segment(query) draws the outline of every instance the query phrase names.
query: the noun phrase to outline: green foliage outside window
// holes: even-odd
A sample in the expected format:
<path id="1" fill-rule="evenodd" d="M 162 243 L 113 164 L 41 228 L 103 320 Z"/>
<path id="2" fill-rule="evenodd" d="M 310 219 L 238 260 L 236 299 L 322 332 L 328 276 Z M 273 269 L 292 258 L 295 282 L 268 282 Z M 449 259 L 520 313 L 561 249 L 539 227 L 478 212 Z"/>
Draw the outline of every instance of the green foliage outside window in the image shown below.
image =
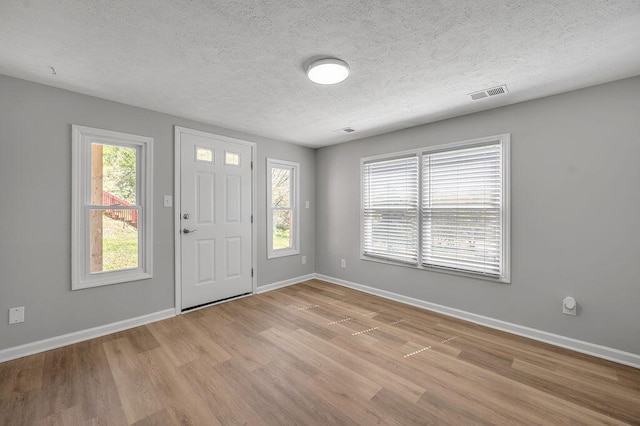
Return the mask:
<path id="1" fill-rule="evenodd" d="M 131 204 L 136 204 L 136 149 L 132 148 L 109 145 L 103 145 L 103 189 L 108 192 L 126 201 Z"/>

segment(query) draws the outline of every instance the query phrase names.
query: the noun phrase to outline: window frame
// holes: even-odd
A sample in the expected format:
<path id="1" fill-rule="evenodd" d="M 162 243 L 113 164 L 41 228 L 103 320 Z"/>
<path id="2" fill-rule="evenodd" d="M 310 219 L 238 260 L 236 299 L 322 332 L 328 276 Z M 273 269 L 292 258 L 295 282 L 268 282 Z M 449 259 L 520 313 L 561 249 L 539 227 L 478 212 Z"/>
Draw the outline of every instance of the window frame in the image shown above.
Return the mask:
<path id="1" fill-rule="evenodd" d="M 360 259 L 363 260 L 415 269 L 468 277 L 503 283 L 510 283 L 510 227 L 510 134 L 503 134 L 468 140 L 373 156 L 361 158 L 360 165 L 360 179 L 361 183 L 360 194 Z M 500 144 L 502 151 L 502 206 L 501 210 L 502 220 L 502 270 L 500 276 L 489 275 L 478 272 L 458 270 L 449 268 L 423 264 L 423 191 L 423 155 L 430 153 L 456 150 L 491 144 L 492 142 Z M 369 255 L 365 254 L 364 240 L 365 230 L 364 208 L 365 204 L 365 179 L 364 172 L 366 163 L 389 160 L 413 156 L 418 157 L 418 177 L 419 197 L 417 225 L 418 229 L 418 264 L 404 262 L 383 257 Z"/>
<path id="2" fill-rule="evenodd" d="M 271 259 L 289 256 L 300 255 L 299 218 L 300 211 L 299 207 L 300 173 L 300 164 L 296 162 L 268 158 L 266 159 L 267 191 L 267 198 L 266 202 L 267 206 L 267 259 Z M 290 209 L 292 212 L 291 227 L 290 234 L 292 243 L 291 247 L 273 250 L 273 214 L 274 210 L 284 210 L 286 209 L 273 208 L 272 203 L 273 192 L 272 183 L 272 168 L 291 169 L 292 173 L 290 180 L 291 187 L 290 196 Z"/>
<path id="3" fill-rule="evenodd" d="M 72 126 L 72 290 L 77 290 L 152 278 L 152 259 L 153 201 L 152 176 L 153 138 L 77 125 Z M 138 268 L 90 273 L 90 211 L 99 207 L 91 204 L 91 149 L 92 143 L 125 147 L 136 149 L 136 190 L 137 194 L 136 209 L 141 213 L 138 217 Z"/>

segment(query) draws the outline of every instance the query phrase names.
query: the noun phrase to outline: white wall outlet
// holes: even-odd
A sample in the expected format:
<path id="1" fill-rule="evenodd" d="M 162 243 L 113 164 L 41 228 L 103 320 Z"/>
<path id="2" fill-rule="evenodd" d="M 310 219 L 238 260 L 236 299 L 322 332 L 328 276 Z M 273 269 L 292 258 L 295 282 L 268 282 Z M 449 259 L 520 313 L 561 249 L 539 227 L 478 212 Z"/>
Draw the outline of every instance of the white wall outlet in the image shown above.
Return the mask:
<path id="1" fill-rule="evenodd" d="M 13 324 L 20 323 L 24 322 L 25 308 L 23 307 L 15 307 L 9 309 L 9 324 Z"/>
<path id="2" fill-rule="evenodd" d="M 310 208 L 310 201 L 308 200 L 306 201 L 305 202 L 305 208 L 308 209 Z"/>
<path id="3" fill-rule="evenodd" d="M 341 266 L 342 268 L 346 268 L 346 261 L 345 259 L 341 259 Z"/>
<path id="4" fill-rule="evenodd" d="M 575 316 L 576 314 L 577 304 L 574 298 L 572 297 L 565 297 L 563 300 L 563 314 L 567 315 L 571 315 Z"/>
<path id="5" fill-rule="evenodd" d="M 306 264 L 307 260 L 307 257 L 305 256 L 301 256 L 301 260 L 302 264 Z"/>
<path id="6" fill-rule="evenodd" d="M 170 195 L 165 195 L 163 199 L 163 206 L 166 207 L 172 207 L 172 196 Z"/>

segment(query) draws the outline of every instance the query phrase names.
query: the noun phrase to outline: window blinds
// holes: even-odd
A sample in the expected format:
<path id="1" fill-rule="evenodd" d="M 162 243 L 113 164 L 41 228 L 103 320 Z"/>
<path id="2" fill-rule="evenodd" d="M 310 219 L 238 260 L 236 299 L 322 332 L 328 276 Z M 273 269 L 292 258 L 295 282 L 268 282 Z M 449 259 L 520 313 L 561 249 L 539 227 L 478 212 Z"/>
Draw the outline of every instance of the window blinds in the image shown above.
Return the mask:
<path id="1" fill-rule="evenodd" d="M 365 255 L 384 258 L 417 265 L 418 261 L 418 246 L 419 162 L 418 156 L 414 155 L 410 157 L 363 163 L 363 251 Z"/>
<path id="2" fill-rule="evenodd" d="M 427 266 L 435 266 L 479 273 L 499 277 L 503 269 L 503 216 L 502 212 L 503 194 L 502 146 L 499 142 L 468 148 L 426 153 L 422 157 L 422 265 Z"/>

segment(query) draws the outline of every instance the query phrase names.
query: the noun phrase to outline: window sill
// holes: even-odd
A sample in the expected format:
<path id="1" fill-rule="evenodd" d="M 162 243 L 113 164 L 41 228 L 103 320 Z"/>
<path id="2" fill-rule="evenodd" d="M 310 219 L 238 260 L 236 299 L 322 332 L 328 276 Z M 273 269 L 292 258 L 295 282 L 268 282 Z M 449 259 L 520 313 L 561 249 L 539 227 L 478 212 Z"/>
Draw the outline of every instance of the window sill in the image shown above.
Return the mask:
<path id="1" fill-rule="evenodd" d="M 143 280 L 153 278 L 151 273 L 135 271 L 129 271 L 120 273 L 116 272 L 112 273 L 97 274 L 86 280 L 82 280 L 72 284 L 72 290 L 77 290 L 96 287 Z"/>
<path id="2" fill-rule="evenodd" d="M 426 267 L 426 266 L 393 261 L 381 258 L 369 256 L 361 254 L 360 259 L 366 261 L 385 264 L 387 265 L 403 267 L 413 269 L 459 276 L 504 284 L 510 284 L 510 276 L 497 277 L 469 272 L 457 271 L 444 268 L 432 267 Z"/>
<path id="3" fill-rule="evenodd" d="M 301 251 L 294 249 L 279 249 L 281 250 L 274 251 L 268 254 L 267 257 L 268 260 L 278 258 L 292 256 L 299 255 Z"/>

